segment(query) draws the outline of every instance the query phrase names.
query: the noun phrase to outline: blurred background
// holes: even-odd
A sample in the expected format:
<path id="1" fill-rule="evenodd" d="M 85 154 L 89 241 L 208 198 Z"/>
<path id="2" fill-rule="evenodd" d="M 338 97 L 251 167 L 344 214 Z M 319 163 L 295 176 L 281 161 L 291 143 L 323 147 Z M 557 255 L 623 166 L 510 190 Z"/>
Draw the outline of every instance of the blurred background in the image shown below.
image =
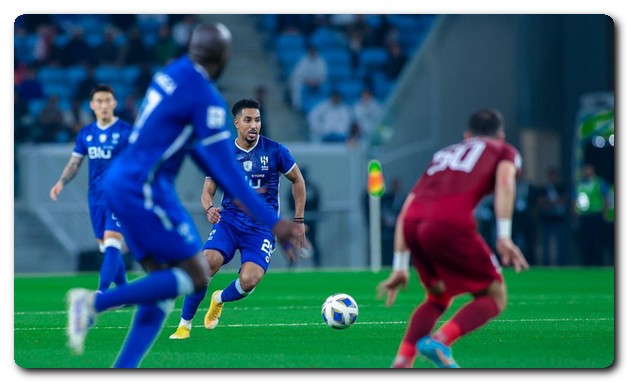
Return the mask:
<path id="1" fill-rule="evenodd" d="M 613 266 L 615 251 L 614 193 L 615 171 L 615 25 L 611 18 L 602 14 L 454 15 L 401 14 L 84 14 L 27 14 L 14 20 L 14 197 L 14 273 L 73 272 L 99 269 L 100 258 L 90 225 L 87 201 L 87 162 L 55 203 L 47 195 L 69 159 L 77 130 L 94 119 L 87 101 L 93 85 L 104 82 L 115 88 L 119 117 L 133 123 L 151 75 L 184 52 L 192 28 L 200 21 L 222 21 L 234 33 L 231 61 L 217 84 L 230 105 L 238 99 L 252 97 L 262 102 L 262 134 L 285 144 L 304 171 L 308 187 L 307 218 L 310 239 L 315 245 L 312 255 L 296 264 L 288 264 L 278 250 L 273 259 L 272 269 L 361 268 L 370 267 L 369 198 L 366 192 L 367 162 L 375 158 L 382 163 L 387 190 L 379 201 L 381 265 L 391 266 L 394 222 L 405 197 L 437 149 L 460 140 L 469 115 L 481 107 L 499 109 L 505 116 L 507 139 L 522 152 L 524 170 L 519 180 L 512 236 L 533 266 Z M 178 192 L 204 237 L 211 229 L 199 204 L 204 175 L 187 162 L 177 181 Z M 490 244 L 494 242 L 494 219 L 490 197 L 475 210 L 479 228 Z M 293 217 L 289 182 L 284 180 L 281 190 L 282 215 Z M 137 267 L 127 254 L 128 266 Z"/>

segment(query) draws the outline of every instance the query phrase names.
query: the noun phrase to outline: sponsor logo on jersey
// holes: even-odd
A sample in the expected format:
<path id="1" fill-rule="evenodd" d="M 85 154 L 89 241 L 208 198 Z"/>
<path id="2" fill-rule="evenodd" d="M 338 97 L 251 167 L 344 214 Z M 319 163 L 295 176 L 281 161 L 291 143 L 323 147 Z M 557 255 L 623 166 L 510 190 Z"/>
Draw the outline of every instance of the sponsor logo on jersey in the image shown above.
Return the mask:
<path id="1" fill-rule="evenodd" d="M 120 133 L 115 132 L 115 133 L 112 134 L 112 144 L 117 144 L 120 138 Z"/>
<path id="2" fill-rule="evenodd" d="M 110 149 L 104 149 L 100 147 L 88 147 L 88 155 L 89 159 L 111 159 L 112 155 L 112 150 Z"/>

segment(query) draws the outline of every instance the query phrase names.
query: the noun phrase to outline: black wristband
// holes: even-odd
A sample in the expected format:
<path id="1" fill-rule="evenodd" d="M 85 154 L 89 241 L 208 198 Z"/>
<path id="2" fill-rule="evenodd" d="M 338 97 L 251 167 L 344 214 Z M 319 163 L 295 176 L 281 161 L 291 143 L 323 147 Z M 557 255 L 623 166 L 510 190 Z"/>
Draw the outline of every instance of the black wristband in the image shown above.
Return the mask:
<path id="1" fill-rule="evenodd" d="M 295 222 L 300 223 L 304 223 L 304 218 L 302 217 L 297 217 L 293 219 L 294 221 Z"/>
<path id="2" fill-rule="evenodd" d="M 207 214 L 211 208 L 216 208 L 212 205 L 210 205 L 205 211 Z"/>

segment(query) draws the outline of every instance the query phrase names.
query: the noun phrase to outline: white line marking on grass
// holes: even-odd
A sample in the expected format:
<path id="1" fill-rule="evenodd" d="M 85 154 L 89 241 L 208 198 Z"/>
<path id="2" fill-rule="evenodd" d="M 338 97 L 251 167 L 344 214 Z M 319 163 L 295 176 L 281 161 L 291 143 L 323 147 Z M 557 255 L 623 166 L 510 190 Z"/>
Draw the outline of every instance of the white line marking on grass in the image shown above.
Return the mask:
<path id="1" fill-rule="evenodd" d="M 580 322 L 603 321 L 614 321 L 614 318 L 548 318 L 544 319 L 495 319 L 490 323 L 509 323 L 532 322 L 547 322 L 551 323 L 566 322 Z M 320 322 L 286 323 L 269 323 L 247 324 L 221 324 L 220 328 L 267 327 L 297 327 L 320 326 L 326 326 L 322 321 Z M 406 325 L 407 321 L 370 321 L 365 322 L 357 321 L 354 325 L 362 326 L 363 325 Z M 15 331 L 29 331 L 52 330 L 66 330 L 66 327 L 38 327 L 36 328 L 14 328 Z M 96 326 L 90 330 L 98 329 L 111 330 L 128 329 L 128 326 Z M 200 328 L 204 328 L 204 325 L 193 325 L 193 327 Z"/>

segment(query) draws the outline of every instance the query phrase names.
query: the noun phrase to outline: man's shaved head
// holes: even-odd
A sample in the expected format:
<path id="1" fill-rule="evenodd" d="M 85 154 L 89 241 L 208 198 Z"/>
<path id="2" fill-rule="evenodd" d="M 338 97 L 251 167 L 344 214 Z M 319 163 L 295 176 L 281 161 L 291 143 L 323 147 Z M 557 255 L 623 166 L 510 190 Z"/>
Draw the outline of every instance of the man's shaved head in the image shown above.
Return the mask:
<path id="1" fill-rule="evenodd" d="M 228 59 L 231 43 L 231 33 L 227 27 L 220 23 L 216 24 L 203 24 L 196 26 L 192 33 L 189 44 L 189 57 L 195 62 L 203 66 L 209 73 L 212 79 L 217 79 Z"/>

